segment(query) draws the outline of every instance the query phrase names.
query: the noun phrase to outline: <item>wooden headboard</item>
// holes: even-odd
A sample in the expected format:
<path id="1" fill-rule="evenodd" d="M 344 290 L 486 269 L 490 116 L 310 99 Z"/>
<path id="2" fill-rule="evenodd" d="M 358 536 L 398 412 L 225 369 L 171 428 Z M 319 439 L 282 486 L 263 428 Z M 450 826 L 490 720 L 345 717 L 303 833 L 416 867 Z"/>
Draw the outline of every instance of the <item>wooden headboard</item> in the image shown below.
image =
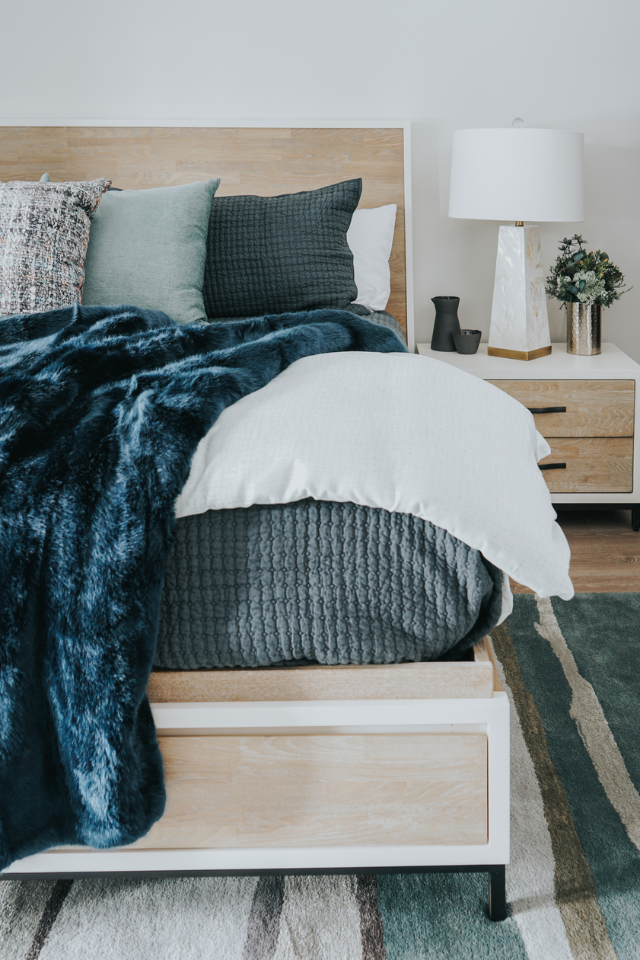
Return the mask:
<path id="1" fill-rule="evenodd" d="M 0 126 L 0 180 L 38 180 L 46 170 L 54 181 L 92 179 L 105 176 L 117 187 L 135 189 L 188 183 L 217 176 L 222 179 L 217 195 L 257 194 L 266 196 L 311 189 L 355 177 L 363 178 L 362 208 L 396 202 L 398 211 L 391 261 L 391 296 L 387 309 L 397 318 L 408 336 L 412 350 L 413 332 L 410 260 L 407 256 L 405 204 L 410 212 L 410 193 L 405 179 L 408 126 L 367 126 L 275 127 L 271 125 L 240 127 L 26 126 Z"/>

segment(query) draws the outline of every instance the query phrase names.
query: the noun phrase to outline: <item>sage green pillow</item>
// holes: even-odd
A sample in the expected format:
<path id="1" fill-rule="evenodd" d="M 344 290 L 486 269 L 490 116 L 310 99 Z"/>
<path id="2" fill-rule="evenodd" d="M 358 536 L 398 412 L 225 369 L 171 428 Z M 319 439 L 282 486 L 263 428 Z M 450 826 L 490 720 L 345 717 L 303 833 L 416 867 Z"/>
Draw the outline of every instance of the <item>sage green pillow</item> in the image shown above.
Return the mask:
<path id="1" fill-rule="evenodd" d="M 187 185 L 139 190 L 111 190 L 105 194 L 91 224 L 86 261 L 82 303 L 86 305 L 110 305 L 129 304 L 142 308 L 161 310 L 180 324 L 206 319 L 202 290 L 211 202 L 220 180 L 212 179 Z"/>

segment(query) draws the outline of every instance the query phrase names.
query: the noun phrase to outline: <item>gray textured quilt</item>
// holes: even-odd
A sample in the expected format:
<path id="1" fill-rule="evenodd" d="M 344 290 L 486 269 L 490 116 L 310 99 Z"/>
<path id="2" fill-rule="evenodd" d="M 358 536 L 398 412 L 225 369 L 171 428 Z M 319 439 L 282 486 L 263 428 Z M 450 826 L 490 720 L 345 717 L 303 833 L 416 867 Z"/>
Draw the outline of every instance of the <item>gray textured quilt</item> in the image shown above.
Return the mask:
<path id="1" fill-rule="evenodd" d="M 328 664 L 415 661 L 457 657 L 496 625 L 501 609 L 501 573 L 477 552 L 436 526 L 415 517 L 352 504 L 305 500 L 296 503 L 215 511 L 178 520 L 175 544 L 166 568 L 155 667 L 191 670 L 201 668 L 266 665 L 287 662 L 312 661 Z"/>

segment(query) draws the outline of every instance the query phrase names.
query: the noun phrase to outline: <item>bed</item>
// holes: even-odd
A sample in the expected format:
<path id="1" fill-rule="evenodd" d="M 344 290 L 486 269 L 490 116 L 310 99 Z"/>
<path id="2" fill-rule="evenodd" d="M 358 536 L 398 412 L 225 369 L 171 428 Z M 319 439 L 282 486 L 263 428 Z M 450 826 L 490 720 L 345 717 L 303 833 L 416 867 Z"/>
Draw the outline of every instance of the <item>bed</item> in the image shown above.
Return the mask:
<path id="1" fill-rule="evenodd" d="M 158 656 L 147 687 L 164 763 L 168 808 L 149 833 L 132 845 L 120 849 L 55 848 L 14 862 L 1 876 L 182 875 L 439 870 L 482 870 L 490 873 L 490 917 L 505 917 L 504 868 L 509 859 L 509 710 L 487 639 L 477 636 L 472 647 L 451 661 L 345 664 L 339 649 L 318 664 L 317 647 L 271 660 L 269 666 L 245 658 L 210 661 L 195 642 L 188 651 L 180 645 L 179 600 L 187 613 L 203 601 L 180 587 L 179 565 L 188 563 L 190 544 L 203 537 L 203 517 L 223 519 L 258 511 L 256 523 L 276 523 L 281 501 L 258 497 L 248 502 L 182 510 L 176 554 L 170 562 L 163 600 Z M 398 210 L 391 260 L 391 294 L 387 310 L 398 322 L 412 352 L 414 348 L 411 260 L 410 125 L 363 124 L 276 127 L 268 126 L 186 128 L 93 127 L 3 128 L 0 180 L 33 180 L 46 168 L 53 179 L 87 180 L 108 174 L 118 187 L 135 189 L 194 182 L 213 175 L 223 178 L 218 196 L 252 193 L 269 196 L 322 187 L 353 176 L 363 177 L 362 207 L 396 203 Z M 290 492 L 283 528 L 294 510 L 304 511 L 303 525 L 321 508 L 337 511 L 332 523 L 345 527 L 345 497 L 333 496 L 330 485 L 305 499 L 300 490 Z M 228 541 L 230 533 L 215 529 L 206 543 Z M 400 649 L 390 659 L 404 661 L 418 658 Z M 406 566 L 401 564 L 392 572 L 396 580 Z"/>

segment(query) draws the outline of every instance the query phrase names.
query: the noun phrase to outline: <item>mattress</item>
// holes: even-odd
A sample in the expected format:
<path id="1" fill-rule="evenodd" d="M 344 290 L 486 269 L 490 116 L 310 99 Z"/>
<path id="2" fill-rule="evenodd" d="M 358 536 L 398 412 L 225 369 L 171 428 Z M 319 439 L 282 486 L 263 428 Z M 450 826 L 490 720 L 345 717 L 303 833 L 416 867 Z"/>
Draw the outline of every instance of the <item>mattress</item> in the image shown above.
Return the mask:
<path id="1" fill-rule="evenodd" d="M 457 658 L 498 623 L 502 604 L 502 573 L 479 553 L 434 524 L 416 517 L 353 504 L 308 499 L 292 503 L 212 511 L 178 519 L 173 551 L 167 564 L 162 596 L 155 668 L 177 670 L 316 662 L 326 664 L 386 663 Z"/>

